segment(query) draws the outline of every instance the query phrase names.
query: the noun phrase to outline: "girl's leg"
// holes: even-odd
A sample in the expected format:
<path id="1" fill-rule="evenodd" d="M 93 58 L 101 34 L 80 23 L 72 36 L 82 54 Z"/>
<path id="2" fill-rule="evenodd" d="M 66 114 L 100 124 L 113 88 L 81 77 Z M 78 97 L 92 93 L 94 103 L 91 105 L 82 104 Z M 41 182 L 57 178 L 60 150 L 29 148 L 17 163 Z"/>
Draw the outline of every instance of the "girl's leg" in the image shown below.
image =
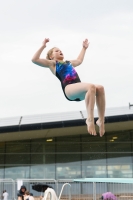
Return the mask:
<path id="1" fill-rule="evenodd" d="M 99 118 L 96 123 L 99 127 L 99 132 L 101 137 L 103 136 L 105 132 L 104 123 L 105 107 L 105 96 L 104 87 L 100 85 L 95 85 L 96 87 L 96 102 L 98 110 L 98 114 Z"/>
<path id="2" fill-rule="evenodd" d="M 81 83 L 81 82 L 79 83 L 71 84 L 66 86 L 65 89 L 65 93 L 69 99 L 73 100 L 77 98 L 81 98 L 79 99 L 84 100 L 85 98 L 86 107 L 88 116 L 86 121 L 87 127 L 88 132 L 92 135 L 96 135 L 95 127 L 94 122 L 94 109 L 95 101 L 96 89 L 95 85 L 87 83 Z"/>

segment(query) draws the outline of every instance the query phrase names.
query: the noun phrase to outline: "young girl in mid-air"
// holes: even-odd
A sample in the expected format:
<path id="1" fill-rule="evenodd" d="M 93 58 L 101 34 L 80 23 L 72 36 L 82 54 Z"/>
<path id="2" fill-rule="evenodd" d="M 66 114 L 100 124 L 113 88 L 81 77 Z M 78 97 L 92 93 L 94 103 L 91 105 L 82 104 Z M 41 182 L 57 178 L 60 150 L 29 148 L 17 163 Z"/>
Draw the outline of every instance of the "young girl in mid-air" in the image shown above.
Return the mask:
<path id="1" fill-rule="evenodd" d="M 83 61 L 85 54 L 87 48 L 88 48 L 89 44 L 87 39 L 84 40 L 82 45 L 82 49 L 77 59 L 73 60 L 68 60 L 64 61 L 64 56 L 62 52 L 59 48 L 55 47 L 49 50 L 45 59 L 39 57 L 49 41 L 49 39 L 45 38 L 42 44 L 42 45 L 35 54 L 32 59 L 32 62 L 40 66 L 49 68 L 54 75 L 61 81 L 61 85 L 65 96 L 69 101 L 80 101 L 85 100 L 86 107 L 87 113 L 87 117 L 86 121 L 88 133 L 92 135 L 97 135 L 96 133 L 94 121 L 94 111 L 95 99 L 97 105 L 99 118 L 96 122 L 99 128 L 99 133 L 101 137 L 103 136 L 105 132 L 104 125 L 105 103 L 105 96 L 104 87 L 100 85 L 97 85 L 89 83 L 85 83 L 81 82 L 81 81 L 76 71 L 75 72 L 75 67 L 81 64 Z"/>

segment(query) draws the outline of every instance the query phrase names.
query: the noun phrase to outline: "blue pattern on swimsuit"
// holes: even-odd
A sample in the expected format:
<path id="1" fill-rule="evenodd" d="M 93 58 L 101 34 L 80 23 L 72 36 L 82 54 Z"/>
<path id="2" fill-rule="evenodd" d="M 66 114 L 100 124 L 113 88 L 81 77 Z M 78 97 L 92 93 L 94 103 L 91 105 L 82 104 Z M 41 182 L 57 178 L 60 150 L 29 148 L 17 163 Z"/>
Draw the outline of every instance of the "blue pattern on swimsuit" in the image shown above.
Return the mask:
<path id="1" fill-rule="evenodd" d="M 79 77 L 75 69 L 69 61 L 65 61 L 67 62 L 59 63 L 61 62 L 56 62 L 56 74 L 57 78 L 61 81 L 62 88 L 65 96 L 69 101 L 80 101 L 80 98 L 75 98 L 77 99 L 72 100 L 67 97 L 65 93 L 65 87 L 69 84 L 71 84 L 81 82 Z"/>
<path id="2" fill-rule="evenodd" d="M 56 63 L 56 75 L 61 82 L 63 89 L 64 89 L 66 85 L 76 83 L 81 82 L 79 77 L 75 69 L 69 61 L 67 61 L 63 63 L 57 62 Z"/>

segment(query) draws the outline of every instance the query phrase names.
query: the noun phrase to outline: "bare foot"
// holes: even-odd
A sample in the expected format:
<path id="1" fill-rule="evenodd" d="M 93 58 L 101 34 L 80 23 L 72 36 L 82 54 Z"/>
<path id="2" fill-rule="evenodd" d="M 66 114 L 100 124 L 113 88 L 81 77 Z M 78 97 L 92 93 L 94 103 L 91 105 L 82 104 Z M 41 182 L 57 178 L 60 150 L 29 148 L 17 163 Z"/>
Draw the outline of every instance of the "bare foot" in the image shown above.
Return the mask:
<path id="1" fill-rule="evenodd" d="M 102 120 L 98 119 L 96 122 L 96 123 L 99 128 L 99 132 L 101 138 L 104 134 L 105 132 L 104 124 L 104 120 Z"/>
<path id="2" fill-rule="evenodd" d="M 95 130 L 95 126 L 93 121 L 89 119 L 86 119 L 86 121 L 88 133 L 90 133 L 90 135 L 92 135 L 96 136 L 97 135 Z"/>

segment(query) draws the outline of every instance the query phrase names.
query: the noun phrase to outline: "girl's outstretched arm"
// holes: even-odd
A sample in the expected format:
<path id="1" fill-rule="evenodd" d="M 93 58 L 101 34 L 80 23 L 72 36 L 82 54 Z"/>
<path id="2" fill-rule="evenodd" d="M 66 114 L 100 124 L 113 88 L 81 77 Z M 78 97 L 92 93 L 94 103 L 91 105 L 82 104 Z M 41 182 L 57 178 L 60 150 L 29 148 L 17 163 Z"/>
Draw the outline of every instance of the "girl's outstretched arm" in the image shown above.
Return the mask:
<path id="1" fill-rule="evenodd" d="M 81 51 L 79 55 L 76 60 L 72 60 L 70 61 L 74 67 L 75 67 L 81 64 L 83 61 L 85 54 L 87 47 L 88 49 L 89 44 L 88 39 L 85 39 L 83 42 L 83 46 Z"/>
<path id="2" fill-rule="evenodd" d="M 33 63 L 43 67 L 49 67 L 53 65 L 53 61 L 45 59 L 40 58 L 40 56 L 42 52 L 44 49 L 45 47 L 46 49 L 46 43 L 50 41 L 48 40 L 50 39 L 46 38 L 45 39 L 42 44 L 42 45 L 34 55 L 32 59 L 32 61 Z"/>

